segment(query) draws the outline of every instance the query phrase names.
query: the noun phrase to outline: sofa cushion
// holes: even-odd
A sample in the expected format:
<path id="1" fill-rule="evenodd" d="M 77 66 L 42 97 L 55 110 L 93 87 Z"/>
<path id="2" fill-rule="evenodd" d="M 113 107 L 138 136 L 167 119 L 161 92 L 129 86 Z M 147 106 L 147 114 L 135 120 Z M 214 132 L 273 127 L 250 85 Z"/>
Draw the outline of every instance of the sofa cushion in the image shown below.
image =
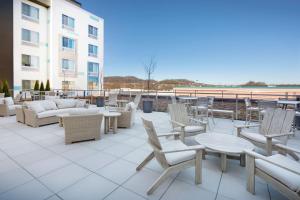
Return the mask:
<path id="1" fill-rule="evenodd" d="M 257 142 L 261 143 L 266 144 L 266 137 L 264 135 L 257 133 L 242 131 L 240 134 L 244 137 Z M 282 142 L 281 141 L 277 139 L 274 139 L 273 137 L 272 142 L 273 144 L 277 144 Z"/>
<path id="2" fill-rule="evenodd" d="M 300 190 L 300 175 L 298 175 L 294 173 L 282 168 L 278 166 L 276 166 L 266 161 L 260 159 L 256 159 L 255 162 L 257 168 L 263 171 L 278 180 L 285 185 L 291 189 L 291 190 L 296 191 Z M 300 163 L 295 161 L 290 158 L 287 157 L 280 154 L 276 154 L 267 158 L 269 160 L 275 163 L 298 172 L 300 171 Z"/>
<path id="3" fill-rule="evenodd" d="M 72 115 L 86 115 L 95 114 L 99 113 L 99 109 L 97 108 L 89 108 L 91 109 L 83 108 L 76 108 L 78 109 L 73 109 L 69 111 L 69 114 Z"/>
<path id="4" fill-rule="evenodd" d="M 37 113 L 44 112 L 45 110 L 45 109 L 42 105 L 42 104 L 38 102 L 34 102 L 35 101 L 31 102 L 26 102 L 25 104 L 28 108 L 28 109 L 32 110 Z"/>
<path id="5" fill-rule="evenodd" d="M 86 103 L 86 101 L 84 100 L 77 100 L 76 102 L 76 106 L 77 108 L 81 108 L 85 107 Z"/>
<path id="6" fill-rule="evenodd" d="M 45 110 L 54 110 L 58 109 L 55 102 L 51 100 L 42 100 L 44 101 L 40 101 L 41 105 L 43 106 Z"/>
<path id="7" fill-rule="evenodd" d="M 68 112 L 63 109 L 58 109 L 56 110 L 49 110 L 37 113 L 37 118 L 42 119 L 40 118 L 52 117 L 57 116 L 55 115 L 67 113 Z"/>
<path id="8" fill-rule="evenodd" d="M 54 101 L 59 109 L 66 108 L 72 108 L 76 106 L 76 101 L 78 100 L 72 99 L 54 99 Z"/>
<path id="9" fill-rule="evenodd" d="M 167 161 L 169 165 L 175 165 L 182 162 L 190 160 L 194 158 L 195 158 L 196 151 L 192 150 L 190 151 L 179 152 L 173 153 L 166 153 L 165 156 Z M 170 149 L 181 149 L 186 147 L 185 143 L 184 145 L 180 140 L 174 140 L 170 141 L 161 143 L 162 147 L 163 150 Z"/>
<path id="10" fill-rule="evenodd" d="M 10 105 L 14 105 L 14 102 L 12 97 L 5 97 L 4 99 L 4 103 L 9 106 Z"/>
<path id="11" fill-rule="evenodd" d="M 17 108 L 21 108 L 23 106 L 19 105 L 10 105 L 8 106 L 8 110 L 12 111 L 10 110 L 15 110 Z"/>

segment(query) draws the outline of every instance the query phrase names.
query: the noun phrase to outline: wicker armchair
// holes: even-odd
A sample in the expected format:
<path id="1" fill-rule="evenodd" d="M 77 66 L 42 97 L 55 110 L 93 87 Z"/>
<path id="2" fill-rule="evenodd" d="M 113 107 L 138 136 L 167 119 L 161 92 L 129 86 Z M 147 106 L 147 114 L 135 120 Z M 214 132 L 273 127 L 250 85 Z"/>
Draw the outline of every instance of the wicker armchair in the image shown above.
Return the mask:
<path id="1" fill-rule="evenodd" d="M 134 124 L 135 118 L 136 108 L 135 106 L 129 110 L 126 110 L 122 108 L 118 108 L 117 111 L 121 113 L 121 117 L 120 115 L 118 118 L 117 126 L 120 128 L 129 128 Z"/>
<path id="2" fill-rule="evenodd" d="M 65 144 L 70 144 L 74 142 L 90 140 L 94 139 L 99 141 L 100 137 L 100 133 L 103 116 L 102 114 L 91 114 L 89 115 L 72 115 L 64 117 L 63 118 L 63 126 L 65 130 Z"/>

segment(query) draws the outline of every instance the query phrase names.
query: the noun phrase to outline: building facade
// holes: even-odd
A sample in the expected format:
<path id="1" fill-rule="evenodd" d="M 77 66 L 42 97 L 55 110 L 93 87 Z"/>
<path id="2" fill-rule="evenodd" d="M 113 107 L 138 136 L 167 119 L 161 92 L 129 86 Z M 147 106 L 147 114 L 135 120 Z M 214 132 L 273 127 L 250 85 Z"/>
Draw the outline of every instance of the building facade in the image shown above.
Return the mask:
<path id="1" fill-rule="evenodd" d="M 6 55 L 5 62 L 0 67 L 1 71 L 6 72 L 0 75 L 1 80 L 8 79 L 15 92 L 27 89 L 32 89 L 36 80 L 45 82 L 49 80 L 52 89 L 64 89 L 95 90 L 103 88 L 104 34 L 104 23 L 103 19 L 88 12 L 81 7 L 81 4 L 73 0 L 13 0 L 7 2 L 7 7 L 12 6 L 13 15 L 7 12 L 5 16 L 13 17 L 12 33 L 13 37 L 7 42 L 6 46 L 11 46 L 10 52 L 6 52 L 2 45 L 0 52 L 0 58 Z M 11 31 L 11 27 L 7 28 Z M 10 37 L 8 33 L 6 37 Z M 10 26 L 6 21 L 8 27 Z"/>

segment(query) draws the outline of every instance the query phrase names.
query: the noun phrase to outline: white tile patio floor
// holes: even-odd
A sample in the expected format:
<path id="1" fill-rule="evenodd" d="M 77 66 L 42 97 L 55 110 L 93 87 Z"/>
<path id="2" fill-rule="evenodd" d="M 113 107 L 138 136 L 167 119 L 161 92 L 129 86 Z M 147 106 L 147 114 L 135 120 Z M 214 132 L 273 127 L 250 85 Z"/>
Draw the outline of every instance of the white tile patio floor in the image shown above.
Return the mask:
<path id="1" fill-rule="evenodd" d="M 208 155 L 203 164 L 203 185 L 194 185 L 194 168 L 187 169 L 179 173 L 175 174 L 166 181 L 150 196 L 146 196 L 146 190 L 160 174 L 162 169 L 154 159 L 141 171 L 136 173 L 135 168 L 150 152 L 150 148 L 146 142 L 146 134 L 142 126 L 140 118 L 142 114 L 147 118 L 153 120 L 159 132 L 165 132 L 170 130 L 169 118 L 166 113 L 143 114 L 138 112 L 135 126 L 130 129 L 119 129 L 118 133 L 105 135 L 98 141 L 83 142 L 70 145 L 64 145 L 64 130 L 56 124 L 36 128 L 32 128 L 16 122 L 14 117 L 0 118 L 0 199 L 23 200 L 47 199 L 52 200 L 66 199 L 64 200 L 78 199 L 83 200 L 96 199 L 117 200 L 121 199 L 126 200 L 160 199 L 164 200 L 215 199 L 219 200 L 242 199 L 286 199 L 263 180 L 256 180 L 256 196 L 246 192 L 245 168 L 241 167 L 238 161 L 229 160 L 227 173 L 221 173 L 219 159 Z M 232 124 L 243 123 L 238 121 L 233 122 L 225 119 L 216 119 L 216 124 L 210 131 L 232 134 L 236 134 Z M 289 145 L 294 146 L 300 146 L 300 134 L 298 134 L 290 140 Z"/>

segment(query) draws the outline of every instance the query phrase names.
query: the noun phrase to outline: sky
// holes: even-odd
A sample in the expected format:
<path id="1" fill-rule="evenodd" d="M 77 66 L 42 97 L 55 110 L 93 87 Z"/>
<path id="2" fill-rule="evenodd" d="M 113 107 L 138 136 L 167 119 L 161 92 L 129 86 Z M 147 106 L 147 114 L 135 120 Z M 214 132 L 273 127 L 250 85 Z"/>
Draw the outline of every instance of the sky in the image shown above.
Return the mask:
<path id="1" fill-rule="evenodd" d="M 145 78 L 143 63 L 148 63 L 152 56 L 158 64 L 152 78 L 158 80 L 180 78 L 188 79 L 203 83 L 218 84 L 238 84 L 250 81 L 262 81 L 268 83 L 300 83 L 300 0 L 80 0 L 85 9 L 104 19 L 104 76 L 123 76 L 130 75 Z"/>

